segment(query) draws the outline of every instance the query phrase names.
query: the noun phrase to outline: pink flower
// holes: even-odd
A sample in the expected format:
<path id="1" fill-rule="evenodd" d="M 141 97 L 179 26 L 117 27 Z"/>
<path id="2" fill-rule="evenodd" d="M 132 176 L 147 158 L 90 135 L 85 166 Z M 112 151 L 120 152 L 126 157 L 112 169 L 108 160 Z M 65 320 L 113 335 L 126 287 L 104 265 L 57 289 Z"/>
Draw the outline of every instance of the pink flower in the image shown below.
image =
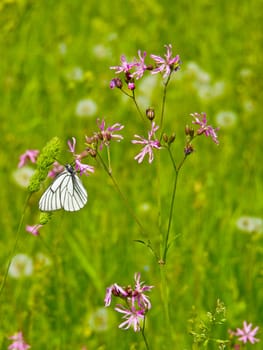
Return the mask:
<path id="1" fill-rule="evenodd" d="M 154 287 L 152 286 L 143 285 L 145 283 L 140 281 L 140 273 L 135 273 L 134 277 L 135 279 L 135 287 L 133 288 L 129 285 L 125 287 L 121 287 L 118 285 L 116 283 L 107 288 L 105 298 L 104 297 L 105 306 L 109 306 L 111 303 L 112 296 L 115 296 L 125 300 L 126 304 L 124 306 L 120 304 L 116 305 L 115 309 L 116 311 L 124 314 L 123 318 L 126 320 L 120 324 L 119 328 L 127 329 L 133 326 L 134 332 L 140 331 L 140 325 L 151 306 L 150 300 L 144 293 L 149 291 Z"/>
<path id="2" fill-rule="evenodd" d="M 109 147 L 111 139 L 112 140 L 114 140 L 118 142 L 123 139 L 123 136 L 119 134 L 116 134 L 114 133 L 121 130 L 125 127 L 119 123 L 115 123 L 115 124 L 106 128 L 106 124 L 104 119 L 102 119 L 101 124 L 98 118 L 97 122 L 100 132 L 96 133 L 95 134 L 96 139 L 99 141 L 100 141 L 100 150 L 102 150 L 103 146 Z"/>
<path id="3" fill-rule="evenodd" d="M 56 162 L 53 163 L 53 168 L 49 171 L 48 176 L 49 177 L 53 178 L 64 170 L 64 166 L 63 166 L 56 161 Z"/>
<path id="4" fill-rule="evenodd" d="M 119 328 L 127 329 L 131 327 L 133 327 L 133 328 L 135 332 L 140 331 L 141 327 L 140 324 L 143 320 L 145 316 L 144 313 L 145 313 L 143 309 L 136 310 L 135 307 L 132 306 L 131 308 L 126 308 L 122 305 L 118 304 L 115 308 L 116 311 L 124 314 L 123 318 L 126 319 L 126 320 L 119 325 Z"/>
<path id="5" fill-rule="evenodd" d="M 140 153 L 133 158 L 139 162 L 137 163 L 141 163 L 146 155 L 147 153 L 149 156 L 149 163 L 153 163 L 152 162 L 154 158 L 153 149 L 161 149 L 160 141 L 159 140 L 155 138 L 155 132 L 158 130 L 159 126 L 155 126 L 155 122 L 152 122 L 152 126 L 150 131 L 148 133 L 148 139 L 146 139 L 138 135 L 133 136 L 139 140 L 132 140 L 131 142 L 134 144 L 140 144 L 145 145 Z"/>
<path id="6" fill-rule="evenodd" d="M 32 163 L 36 163 L 36 160 L 39 154 L 39 151 L 37 150 L 27 150 L 24 154 L 20 155 L 19 159 L 20 159 L 18 166 L 19 169 L 27 163 L 27 161 L 31 161 Z"/>
<path id="7" fill-rule="evenodd" d="M 121 59 L 121 65 L 119 66 L 112 66 L 109 68 L 115 70 L 115 73 L 118 74 L 123 72 L 124 73 L 130 73 L 130 70 L 137 64 L 134 62 L 128 63 L 124 54 L 123 56 L 122 54 Z"/>
<path id="8" fill-rule="evenodd" d="M 151 71 L 152 74 L 163 73 L 163 78 L 167 78 L 171 73 L 171 72 L 179 69 L 180 59 L 179 54 L 174 57 L 172 57 L 172 46 L 170 43 L 169 45 L 165 45 L 166 49 L 166 53 L 164 56 L 164 58 L 160 56 L 154 55 L 150 55 L 150 56 L 155 62 L 157 66 L 158 67 Z"/>
<path id="9" fill-rule="evenodd" d="M 72 137 L 72 143 L 69 139 L 68 142 L 67 141 L 70 152 L 74 154 L 75 152 L 76 142 L 76 138 L 74 137 Z"/>
<path id="10" fill-rule="evenodd" d="M 110 305 L 111 303 L 111 301 L 112 295 L 117 296 L 124 298 L 126 298 L 128 296 L 128 292 L 125 291 L 122 287 L 118 286 L 119 285 L 115 283 L 106 289 L 106 294 L 104 300 L 105 305 L 106 307 Z"/>
<path id="11" fill-rule="evenodd" d="M 75 165 L 76 171 L 79 171 L 79 175 L 82 176 L 84 173 L 87 177 L 89 174 L 90 173 L 94 173 L 95 171 L 94 167 L 87 164 L 82 163 L 79 159 L 76 159 L 75 161 Z"/>
<path id="12" fill-rule="evenodd" d="M 243 323 L 243 329 L 237 328 L 236 332 L 234 334 L 238 337 L 240 337 L 237 339 L 244 343 L 251 342 L 249 343 L 254 344 L 255 342 L 259 342 L 259 339 L 258 339 L 254 337 L 258 331 L 259 327 L 258 326 L 253 329 L 251 329 L 252 327 L 252 323 L 248 324 L 247 323 L 245 320 Z"/>
<path id="13" fill-rule="evenodd" d="M 145 58 L 147 54 L 144 50 L 143 55 L 139 49 L 138 54 L 139 59 L 135 59 L 135 64 L 134 66 L 135 72 L 134 72 L 130 75 L 137 80 L 141 78 L 142 78 L 143 75 L 145 71 L 148 68 L 146 64 L 145 63 Z"/>
<path id="14" fill-rule="evenodd" d="M 208 137 L 210 136 L 215 143 L 218 144 L 220 144 L 219 143 L 216 132 L 220 128 L 213 128 L 212 126 L 208 125 L 207 126 L 207 121 L 206 114 L 204 113 L 198 114 L 200 113 L 194 113 L 190 115 L 195 119 L 192 123 L 200 126 L 200 127 L 197 131 L 197 135 L 206 134 L 204 135 Z M 200 117 L 202 117 L 202 120 L 200 120 Z"/>
<path id="15" fill-rule="evenodd" d="M 135 273 L 134 277 L 135 279 L 135 288 L 132 294 L 132 299 L 133 299 L 132 303 L 134 304 L 135 299 L 137 301 L 139 306 L 148 310 L 149 309 L 151 308 L 151 304 L 148 296 L 147 296 L 143 293 L 150 291 L 154 287 L 152 286 L 142 285 L 145 283 L 140 281 L 141 274 L 139 273 Z"/>
<path id="16" fill-rule="evenodd" d="M 13 343 L 9 345 L 8 350 L 26 350 L 30 348 L 30 346 L 29 345 L 25 343 L 22 332 L 18 332 L 8 338 L 9 339 L 13 340 Z"/>
<path id="17" fill-rule="evenodd" d="M 39 224 L 33 226 L 27 225 L 26 226 L 26 231 L 36 236 L 40 235 L 39 230 L 43 225 Z"/>
<path id="18" fill-rule="evenodd" d="M 87 177 L 89 174 L 90 173 L 94 173 L 94 167 L 87 164 L 82 163 L 81 160 L 82 156 L 79 154 L 75 154 L 76 142 L 76 141 L 75 137 L 72 137 L 72 143 L 69 139 L 68 142 L 67 141 L 69 149 L 69 150 L 73 155 L 75 159 L 75 167 L 76 171 L 78 171 L 80 176 L 82 176 L 84 173 Z"/>

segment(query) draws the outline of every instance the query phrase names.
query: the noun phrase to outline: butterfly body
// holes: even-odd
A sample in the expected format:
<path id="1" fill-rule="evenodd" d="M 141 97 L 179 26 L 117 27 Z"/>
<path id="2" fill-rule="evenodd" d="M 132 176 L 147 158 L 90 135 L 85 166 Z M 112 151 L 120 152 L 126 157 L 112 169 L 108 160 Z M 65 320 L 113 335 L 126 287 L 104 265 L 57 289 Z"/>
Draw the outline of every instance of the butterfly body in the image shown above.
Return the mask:
<path id="1" fill-rule="evenodd" d="M 44 193 L 40 199 L 39 204 L 39 209 L 42 211 L 53 211 L 61 209 L 72 212 L 77 211 L 84 207 L 87 202 L 88 198 L 87 192 L 78 176 L 76 174 L 72 166 L 68 164 L 65 166 L 65 170 L 58 175 L 53 182 Z"/>

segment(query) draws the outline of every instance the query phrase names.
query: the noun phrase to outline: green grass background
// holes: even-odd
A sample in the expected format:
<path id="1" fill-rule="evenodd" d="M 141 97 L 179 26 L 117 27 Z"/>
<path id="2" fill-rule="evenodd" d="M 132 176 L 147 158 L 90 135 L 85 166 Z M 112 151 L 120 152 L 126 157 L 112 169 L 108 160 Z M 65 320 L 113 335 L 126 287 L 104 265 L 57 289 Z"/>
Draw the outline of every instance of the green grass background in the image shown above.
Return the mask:
<path id="1" fill-rule="evenodd" d="M 151 293 L 152 309 L 148 315 L 146 332 L 151 349 L 192 349 L 188 322 L 194 305 L 200 317 L 214 308 L 217 298 L 222 299 L 227 307 L 227 322 L 215 332 L 217 337 L 227 338 L 227 329 L 242 326 L 243 319 L 263 328 L 263 294 L 262 235 L 243 234 L 236 227 L 236 220 L 243 215 L 262 217 L 263 202 L 262 175 L 262 31 L 262 1 L 217 1 L 199 0 L 194 2 L 178 1 L 101 1 L 1 0 L 0 5 L 0 61 L 1 179 L 1 227 L 0 244 L 1 278 L 3 278 L 25 202 L 26 192 L 13 182 L 12 173 L 17 167 L 19 155 L 27 149 L 41 149 L 51 137 L 58 135 L 66 149 L 66 141 L 73 136 L 77 137 L 79 146 L 83 145 L 85 135 L 92 134 L 96 127 L 96 117 L 105 117 L 109 124 L 119 122 L 125 125 L 125 140 L 111 147 L 113 171 L 131 206 L 151 234 L 152 243 L 158 248 L 158 191 L 157 163 L 138 165 L 132 158 L 139 149 L 129 143 L 133 133 L 145 133 L 133 106 L 125 102 L 119 92 L 108 89 L 113 73 L 108 67 L 118 64 L 120 55 L 125 54 L 130 58 L 136 55 L 138 49 L 157 54 L 164 54 L 163 44 L 172 43 L 174 53 L 180 54 L 182 66 L 177 75 L 179 80 L 172 81 L 168 93 L 166 115 L 167 132 L 175 131 L 178 136 L 174 146 L 176 157 L 180 159 L 183 147 L 183 132 L 190 113 L 206 111 L 212 126 L 216 123 L 214 116 L 219 110 L 232 110 L 237 116 L 236 126 L 219 131 L 220 146 L 216 146 L 208 139 L 200 138 L 196 144 L 196 152 L 190 156 L 180 174 L 171 235 L 179 235 L 169 252 L 166 272 L 168 287 L 171 330 L 166 334 L 161 296 L 161 288 L 159 267 L 146 247 L 134 242 L 142 236 L 102 168 L 98 167 L 95 174 L 83 180 L 89 194 L 89 202 L 84 209 L 76 213 L 57 212 L 51 222 L 42 229 L 40 239 L 22 231 L 16 253 L 26 253 L 34 259 L 40 251 L 51 259 L 52 265 L 44 269 L 36 269 L 31 277 L 15 280 L 9 276 L 0 300 L 1 308 L 0 347 L 5 350 L 9 344 L 7 337 L 21 329 L 33 349 L 81 349 L 84 345 L 89 349 L 144 349 L 140 334 L 119 330 L 120 317 L 112 308 L 108 310 L 107 331 L 100 331 L 89 324 L 89 319 L 103 304 L 105 288 L 115 282 L 121 285 L 132 284 L 135 271 L 140 271 L 145 283 L 156 286 Z M 184 71 L 189 62 L 195 62 L 210 75 L 213 82 L 225 81 L 225 93 L 218 98 L 200 99 L 192 84 L 191 77 L 185 78 Z M 172 170 L 166 156 L 161 153 L 161 200 L 162 223 L 165 227 L 170 201 Z M 74 114 L 78 100 L 89 97 L 98 104 L 98 113 L 92 118 L 79 118 Z M 41 193 L 35 193 L 27 208 L 24 225 L 38 222 L 38 201 Z M 69 82 L 67 75 L 73 67 L 82 67 L 85 78 L 79 82 Z M 156 109 L 160 108 L 161 94 L 157 88 L 150 102 Z M 99 58 L 94 52 L 95 45 L 102 45 L 107 54 Z M 66 45 L 67 51 L 64 55 L 58 50 L 61 43 Z M 143 202 L 150 206 L 148 213 L 141 210 Z M 262 342 L 247 348 L 262 349 Z M 248 101 L 252 107 L 249 111 L 244 107 Z M 250 70 L 248 76 L 240 73 L 245 69 Z M 218 348 L 211 344 L 208 349 Z"/>

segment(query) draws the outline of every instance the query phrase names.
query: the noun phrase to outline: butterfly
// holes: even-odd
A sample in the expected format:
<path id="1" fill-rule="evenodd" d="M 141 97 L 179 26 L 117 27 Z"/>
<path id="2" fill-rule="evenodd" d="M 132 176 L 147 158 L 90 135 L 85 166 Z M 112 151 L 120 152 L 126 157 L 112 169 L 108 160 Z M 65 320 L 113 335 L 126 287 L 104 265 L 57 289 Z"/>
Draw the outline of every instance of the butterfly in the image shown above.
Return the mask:
<path id="1" fill-rule="evenodd" d="M 63 209 L 70 212 L 77 211 L 84 207 L 87 202 L 88 198 L 87 192 L 78 176 L 76 175 L 75 171 L 71 165 L 67 164 L 64 171 L 59 174 L 52 183 L 43 194 L 39 202 L 39 209 L 42 211 L 53 211 Z"/>

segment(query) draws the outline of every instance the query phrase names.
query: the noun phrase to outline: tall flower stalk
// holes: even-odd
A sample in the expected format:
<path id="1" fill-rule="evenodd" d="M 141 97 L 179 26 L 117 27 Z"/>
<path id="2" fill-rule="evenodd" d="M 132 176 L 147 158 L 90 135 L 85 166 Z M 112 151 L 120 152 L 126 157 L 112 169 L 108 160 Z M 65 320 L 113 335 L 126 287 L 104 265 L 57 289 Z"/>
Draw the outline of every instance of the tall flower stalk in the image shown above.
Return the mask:
<path id="1" fill-rule="evenodd" d="M 149 55 L 150 62 L 146 62 L 147 53 L 139 50 L 137 57 L 130 61 L 122 54 L 120 65 L 110 67 L 118 75 L 110 81 L 110 88 L 119 90 L 133 101 L 144 131 L 136 133 L 127 143 L 134 148 L 134 161 L 137 162 L 137 167 L 146 162 L 151 166 L 157 161 L 157 170 L 154 174 L 157 178 L 158 184 L 161 184 L 162 156 L 163 152 L 168 152 L 169 162 L 164 166 L 170 166 L 173 172 L 173 178 L 170 184 L 171 188 L 168 212 L 162 211 L 161 204 L 161 192 L 157 185 L 155 191 L 158 195 L 159 211 L 159 221 L 155 232 L 160 235 L 157 247 L 153 245 L 152 241 L 156 242 L 156 237 L 151 237 L 146 227 L 137 216 L 119 185 L 111 159 L 111 142 L 120 142 L 124 139 L 122 132 L 124 125 L 117 122 L 108 126 L 105 118 L 97 119 L 97 126 L 93 133 L 85 136 L 85 143 L 82 150 L 77 153 L 76 148 L 77 141 L 75 137 L 68 141 L 69 153 L 73 159 L 72 174 L 77 172 L 78 176 L 93 174 L 96 166 L 84 163 L 83 159 L 87 158 L 95 160 L 96 165 L 101 165 L 111 180 L 115 189 L 139 228 L 143 238 L 136 240 L 150 249 L 160 266 L 161 296 L 165 322 L 164 327 L 167 337 L 173 324 L 170 321 L 170 295 L 168 281 L 165 267 L 168 261 L 168 252 L 177 235 L 172 235 L 172 228 L 179 176 L 181 169 L 194 150 L 193 142 L 200 136 L 210 137 L 214 143 L 218 144 L 217 129 L 208 124 L 208 119 L 205 113 L 193 113 L 189 116 L 193 118 L 184 126 L 185 140 L 181 150 L 181 159 L 177 160 L 174 153 L 174 145 L 177 140 L 173 129 L 168 136 L 164 131 L 166 127 L 167 97 L 172 75 L 180 69 L 180 56 L 172 54 L 172 45 L 165 45 L 165 53 L 163 57 L 153 54 Z M 123 316 L 119 327 L 124 330 L 131 329 L 135 332 L 141 332 L 146 350 L 150 350 L 150 346 L 146 336 L 146 318 L 152 306 L 148 294 L 154 288 L 143 283 L 140 279 L 140 273 L 134 273 L 135 286 L 122 287 L 115 283 L 106 289 L 105 306 L 109 306 L 113 297 L 117 297 L 121 300 L 121 304 L 116 304 L 115 310 Z M 61 165 L 57 160 L 58 145 L 54 142 L 52 148 L 48 147 L 41 153 L 37 150 L 29 150 L 20 157 L 19 167 L 22 167 L 26 162 L 30 161 L 37 164 L 37 171 L 29 186 L 29 193 L 39 190 L 42 181 L 48 176 L 53 177 L 61 172 Z M 155 110 L 150 105 L 143 114 L 136 96 L 137 82 L 147 74 L 160 74 L 163 84 L 163 89 L 160 101 L 160 115 L 156 115 Z M 39 235 L 39 229 L 51 219 L 46 216 L 40 219 L 40 223 L 35 226 L 27 226 L 27 230 L 34 235 Z M 246 325 L 247 334 L 240 330 L 238 335 L 244 337 L 249 333 L 250 339 L 254 339 L 249 326 Z M 52 170 L 48 173 L 48 167 L 53 164 Z"/>

